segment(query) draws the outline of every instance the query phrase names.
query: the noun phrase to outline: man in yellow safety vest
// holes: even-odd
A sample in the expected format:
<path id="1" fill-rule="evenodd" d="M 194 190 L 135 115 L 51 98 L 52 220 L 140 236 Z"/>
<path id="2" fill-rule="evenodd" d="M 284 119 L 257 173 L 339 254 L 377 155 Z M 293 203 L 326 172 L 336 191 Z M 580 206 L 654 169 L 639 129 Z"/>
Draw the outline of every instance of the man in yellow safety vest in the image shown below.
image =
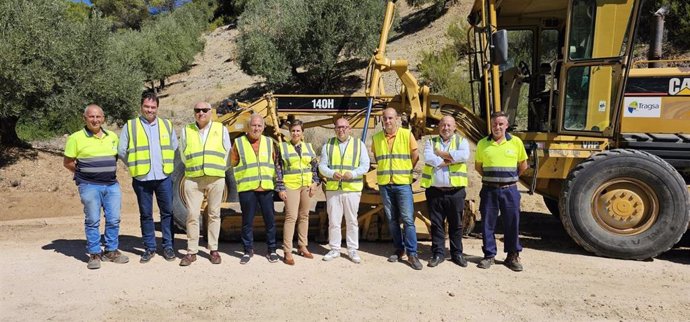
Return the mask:
<path id="1" fill-rule="evenodd" d="M 231 148 L 231 143 L 227 129 L 220 122 L 211 122 L 212 112 L 211 105 L 203 101 L 194 105 L 195 122 L 186 125 L 180 137 L 180 156 L 185 166 L 184 194 L 188 212 L 186 223 L 186 229 L 188 240 L 187 253 L 180 262 L 180 266 L 188 266 L 195 261 L 199 242 L 199 220 L 201 204 L 206 193 L 208 215 L 208 222 L 207 237 L 210 260 L 212 264 L 221 264 L 221 259 L 218 249 L 218 239 L 220 231 L 220 210 L 225 184 L 225 176 L 228 154 Z"/>
<path id="2" fill-rule="evenodd" d="M 453 117 L 446 115 L 440 121 L 438 125 L 439 131 L 439 136 L 432 137 L 425 143 L 424 152 L 425 164 L 422 176 L 421 185 L 425 190 L 431 225 L 432 251 L 432 257 L 428 264 L 429 267 L 434 267 L 445 261 L 445 223 L 447 219 L 450 244 L 451 261 L 462 267 L 467 267 L 467 262 L 463 255 L 462 238 L 462 217 L 466 193 L 465 188 L 468 184 L 467 169 L 466 163 L 470 156 L 469 145 L 466 139 L 456 133 L 456 123 Z"/>
<path id="3" fill-rule="evenodd" d="M 382 118 L 384 130 L 377 133 L 373 136 L 373 144 L 372 148 L 377 162 L 377 180 L 384 207 L 384 212 L 388 221 L 390 234 L 393 240 L 395 250 L 388 260 L 390 262 L 402 261 L 406 250 L 408 257 L 407 262 L 414 270 L 421 270 L 423 267 L 418 258 L 417 249 L 417 240 L 413 212 L 414 208 L 411 184 L 413 180 L 413 169 L 419 158 L 417 142 L 410 130 L 399 127 L 397 110 L 390 108 L 385 108 Z M 404 234 L 401 230 L 399 221 L 402 221 Z"/>
<path id="4" fill-rule="evenodd" d="M 172 222 L 173 187 L 171 175 L 174 169 L 174 153 L 178 146 L 178 140 L 171 121 L 158 117 L 159 100 L 156 94 L 152 92 L 145 92 L 141 97 L 140 116 L 129 120 L 122 128 L 118 150 L 118 154 L 128 167 L 132 180 L 132 186 L 137 198 L 140 216 L 140 225 L 144 248 L 144 252 L 140 259 L 141 263 L 149 262 L 156 254 L 157 247 L 155 237 L 155 228 L 153 216 L 153 197 L 155 193 L 160 214 L 160 223 L 162 238 L 163 257 L 169 261 L 173 261 L 176 257 L 173 247 Z"/>
<path id="5" fill-rule="evenodd" d="M 242 212 L 242 222 L 241 237 L 244 248 L 244 252 L 239 264 L 247 264 L 253 256 L 254 252 L 253 243 L 253 224 L 256 211 L 259 205 L 264 220 L 268 252 L 266 256 L 269 262 L 274 263 L 280 261 L 276 251 L 276 233 L 273 202 L 275 183 L 275 159 L 277 155 L 272 139 L 262 134 L 265 127 L 264 118 L 257 114 L 252 114 L 247 125 L 246 135 L 237 138 L 232 150 L 231 159 Z"/>
<path id="6" fill-rule="evenodd" d="M 358 214 L 359 204 L 363 187 L 363 176 L 369 170 L 370 160 L 364 143 L 360 140 L 350 136 L 351 130 L 348 120 L 342 117 L 335 120 L 335 137 L 329 139 L 322 149 L 319 171 L 327 179 L 326 188 L 327 209 L 329 220 L 329 243 L 331 250 L 323 257 L 323 261 L 330 261 L 340 256 L 340 247 L 342 242 L 341 229 L 341 223 L 344 214 L 347 226 L 346 233 L 346 243 L 350 260 L 355 263 L 360 263 L 361 259 L 357 252 L 358 248 Z"/>

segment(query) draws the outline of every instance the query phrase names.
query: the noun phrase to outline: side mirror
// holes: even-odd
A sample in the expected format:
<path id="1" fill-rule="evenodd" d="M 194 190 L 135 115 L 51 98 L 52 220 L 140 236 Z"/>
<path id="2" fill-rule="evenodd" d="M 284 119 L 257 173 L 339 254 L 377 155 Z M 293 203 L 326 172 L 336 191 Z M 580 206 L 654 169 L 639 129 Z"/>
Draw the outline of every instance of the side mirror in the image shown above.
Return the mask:
<path id="1" fill-rule="evenodd" d="M 507 30 L 503 29 L 495 32 L 491 35 L 491 48 L 490 55 L 491 53 L 490 62 L 493 65 L 500 65 L 505 64 L 508 60 L 508 37 Z"/>

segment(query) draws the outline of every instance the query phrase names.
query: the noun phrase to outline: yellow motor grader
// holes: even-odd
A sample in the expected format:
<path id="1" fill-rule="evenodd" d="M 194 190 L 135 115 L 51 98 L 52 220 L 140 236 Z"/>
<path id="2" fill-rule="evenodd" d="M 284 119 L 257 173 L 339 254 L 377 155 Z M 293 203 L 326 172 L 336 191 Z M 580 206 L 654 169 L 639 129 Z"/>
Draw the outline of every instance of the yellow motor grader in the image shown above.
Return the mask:
<path id="1" fill-rule="evenodd" d="M 294 117 L 308 118 L 304 128 L 330 126 L 334 117 L 345 116 L 355 128 L 364 129 L 363 139 L 367 138 L 366 131 L 373 129 L 384 107 L 394 107 L 402 117 L 402 125 L 411 129 L 417 138 L 434 133 L 439 120 L 445 115 L 453 116 L 464 136 L 475 143 L 488 133 L 490 112 L 503 111 L 509 115 L 512 133 L 524 141 L 531 167 L 520 179 L 532 193 L 540 193 L 551 212 L 559 217 L 569 235 L 586 250 L 601 256 L 630 259 L 644 259 L 656 256 L 672 247 L 689 227 L 690 215 L 690 69 L 678 67 L 648 68 L 645 61 L 633 63 L 632 50 L 641 11 L 641 0 L 476 0 L 469 15 L 468 44 L 471 49 L 467 68 L 473 93 L 472 106 L 468 107 L 444 97 L 431 94 L 428 87 L 420 85 L 408 69 L 407 60 L 390 59 L 386 55 L 386 45 L 393 18 L 395 1 L 388 1 L 378 47 L 372 56 L 364 95 L 267 95 L 253 103 L 222 104 L 216 111 L 216 120 L 225 124 L 232 137 L 243 135 L 246 121 L 252 113 L 258 113 L 266 119 L 266 134 L 283 141 L 281 129 Z M 359 217 L 362 238 L 372 240 L 388 238 L 373 168 L 366 178 Z M 416 182 L 413 186 L 418 232 L 422 238 L 427 237 L 429 224 L 422 190 Z M 240 226 L 239 206 L 230 198 L 222 206 L 230 211 L 222 217 L 224 236 L 236 234 Z M 317 204 L 312 214 L 312 235 L 325 240 L 327 218 L 323 205 Z M 385 95 L 381 82 L 381 74 L 394 71 L 403 85 L 400 94 Z M 179 193 L 175 199 L 175 220 L 183 226 L 186 215 L 183 197 Z M 477 211 L 473 201 L 467 201 L 464 222 L 468 231 L 473 226 Z M 183 169 L 177 166 L 175 188 L 181 192 Z M 228 178 L 229 194 L 234 193 L 230 172 Z M 690 63 L 664 61 L 654 63 L 683 64 Z"/>

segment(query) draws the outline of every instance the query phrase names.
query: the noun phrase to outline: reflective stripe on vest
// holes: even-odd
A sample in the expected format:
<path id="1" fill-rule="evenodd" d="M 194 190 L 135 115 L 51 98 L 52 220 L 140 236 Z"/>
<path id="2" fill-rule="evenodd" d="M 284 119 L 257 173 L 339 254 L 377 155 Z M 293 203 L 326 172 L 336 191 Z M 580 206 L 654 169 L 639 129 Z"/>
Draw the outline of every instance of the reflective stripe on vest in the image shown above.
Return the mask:
<path id="1" fill-rule="evenodd" d="M 239 163 L 233 168 L 234 175 L 237 185 L 238 192 L 249 191 L 254 190 L 260 187 L 266 190 L 270 190 L 274 189 L 274 185 L 275 167 L 273 159 L 273 147 L 272 140 L 268 137 L 262 135 L 259 140 L 261 140 L 259 145 L 258 154 L 258 158 L 253 149 L 251 144 L 245 135 L 235 139 L 235 143 L 239 156 Z"/>
<path id="2" fill-rule="evenodd" d="M 502 144 L 497 144 L 488 137 L 483 138 L 478 144 L 478 152 L 481 147 L 483 156 L 482 168 L 483 172 L 482 181 L 494 183 L 513 183 L 519 180 L 517 163 L 519 150 L 525 148 L 519 138 L 506 134 L 505 140 Z"/>
<path id="3" fill-rule="evenodd" d="M 289 142 L 281 142 L 280 147 L 281 157 L 283 161 L 283 182 L 287 188 L 294 190 L 311 185 L 313 176 L 311 168 L 311 162 L 315 155 L 313 150 L 311 144 L 300 142 L 301 150 L 301 155 L 297 153 L 295 147 Z"/>
<path id="4" fill-rule="evenodd" d="M 151 168 L 150 151 L 148 136 L 144 130 L 142 122 L 140 118 L 136 118 L 128 121 L 128 138 L 129 136 L 127 163 L 130 175 L 136 177 L 148 174 Z M 157 118 L 159 133 L 159 141 L 161 149 L 162 169 L 164 174 L 168 175 L 173 172 L 174 162 L 174 151 L 171 142 L 172 130 L 172 126 L 169 120 Z"/>
<path id="5" fill-rule="evenodd" d="M 467 170 L 467 165 L 463 162 L 450 164 L 448 167 L 449 180 L 452 187 L 464 187 L 468 185 Z M 433 182 L 432 177 L 433 177 L 434 169 L 431 165 L 425 164 L 422 175 L 421 183 L 421 187 L 426 188 L 430 187 Z M 454 134 L 450 139 L 448 151 L 457 150 L 463 138 L 456 134 Z M 434 149 L 441 149 L 441 136 L 431 138 Z"/>
<path id="6" fill-rule="evenodd" d="M 359 165 L 360 161 L 361 145 L 358 140 L 351 137 L 348 138 L 344 153 L 340 149 L 339 140 L 334 137 L 327 142 L 327 150 L 329 157 L 328 164 L 328 168 L 333 170 L 337 173 L 353 172 Z M 363 176 L 359 175 L 350 179 L 342 179 L 339 181 L 332 179 L 328 180 L 325 186 L 327 191 L 333 191 L 337 190 L 357 192 L 363 190 Z"/>
<path id="7" fill-rule="evenodd" d="M 399 128 L 394 139 L 392 149 L 389 149 L 386 137 L 384 131 L 376 133 L 373 138 L 373 143 L 375 146 L 377 165 L 377 181 L 379 185 L 385 185 L 390 183 L 395 184 L 411 184 L 413 180 L 412 172 L 413 168 L 411 158 L 409 140 L 411 135 L 409 130 L 403 128 Z"/>
<path id="8" fill-rule="evenodd" d="M 204 176 L 225 177 L 226 165 L 225 157 L 227 152 L 223 144 L 223 132 L 225 129 L 221 123 L 215 122 L 211 122 L 209 132 L 206 141 L 203 145 L 200 137 L 199 130 L 195 123 L 188 124 L 185 128 L 186 146 L 184 151 L 185 159 L 185 175 L 191 178 Z"/>

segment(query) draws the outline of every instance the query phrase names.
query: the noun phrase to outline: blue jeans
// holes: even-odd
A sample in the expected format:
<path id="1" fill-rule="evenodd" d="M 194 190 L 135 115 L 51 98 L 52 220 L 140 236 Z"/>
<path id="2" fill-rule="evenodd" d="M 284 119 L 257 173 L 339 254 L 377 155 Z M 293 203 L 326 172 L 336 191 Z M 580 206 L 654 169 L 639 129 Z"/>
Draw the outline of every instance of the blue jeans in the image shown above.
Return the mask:
<path id="1" fill-rule="evenodd" d="M 485 258 L 492 258 L 496 256 L 497 252 L 497 246 L 494 233 L 500 211 L 503 222 L 504 234 L 504 252 L 510 253 L 515 252 L 519 252 L 523 249 L 519 241 L 519 228 L 520 206 L 521 197 L 516 185 L 514 185 L 504 188 L 482 187 L 480 194 L 480 210 L 482 217 L 483 239 L 483 252 Z"/>
<path id="2" fill-rule="evenodd" d="M 140 215 L 140 224 L 143 242 L 145 250 L 153 251 L 157 250 L 155 236 L 155 226 L 153 216 L 153 196 L 155 192 L 158 207 L 160 211 L 160 223 L 162 235 L 162 248 L 173 248 L 172 227 L 172 218 L 173 188 L 171 176 L 166 178 L 161 180 L 140 181 L 135 179 L 132 180 L 132 186 L 137 198 Z"/>
<path id="3" fill-rule="evenodd" d="M 104 236 L 105 242 L 105 251 L 113 251 L 118 249 L 119 245 L 118 235 L 119 235 L 120 212 L 121 206 L 121 192 L 119 183 L 115 183 L 110 185 L 100 185 L 83 183 L 78 185 L 78 189 L 81 201 L 84 207 L 85 219 L 86 250 L 88 254 L 100 254 L 101 250 L 99 229 L 101 209 L 103 209 L 106 223 Z"/>
<path id="4" fill-rule="evenodd" d="M 273 190 L 270 191 L 249 191 L 239 192 L 239 198 L 242 214 L 242 221 L 241 238 L 243 245 L 245 251 L 253 251 L 253 224 L 257 206 L 260 206 L 265 225 L 267 247 L 270 254 L 276 250 L 276 233 L 273 196 Z"/>
<path id="5" fill-rule="evenodd" d="M 384 207 L 384 212 L 389 225 L 389 231 L 394 243 L 394 247 L 399 251 L 405 249 L 408 255 L 417 255 L 417 242 L 416 229 L 414 223 L 414 206 L 411 185 L 400 185 L 391 184 L 379 186 L 381 196 Z M 404 244 L 401 230 L 399 221 L 402 221 L 404 234 Z"/>

